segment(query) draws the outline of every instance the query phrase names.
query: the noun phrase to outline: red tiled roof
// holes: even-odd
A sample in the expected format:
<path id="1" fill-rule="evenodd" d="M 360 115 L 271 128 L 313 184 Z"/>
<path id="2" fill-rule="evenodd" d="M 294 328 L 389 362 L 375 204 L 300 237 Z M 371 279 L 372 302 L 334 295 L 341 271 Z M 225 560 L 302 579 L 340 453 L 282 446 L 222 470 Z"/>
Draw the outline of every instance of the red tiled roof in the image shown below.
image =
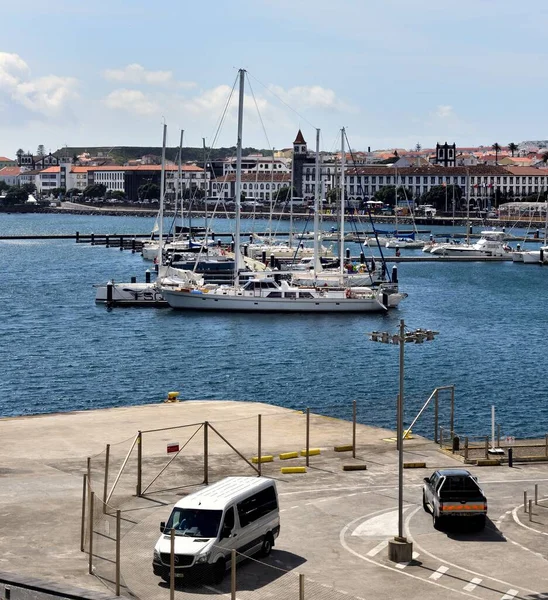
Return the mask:
<path id="1" fill-rule="evenodd" d="M 15 167 L 9 166 L 11 167 L 5 167 L 1 169 L 0 170 L 0 177 L 3 176 L 16 176 L 20 174 L 20 167 Z"/>
<path id="2" fill-rule="evenodd" d="M 513 175 L 522 176 L 537 176 L 541 175 L 545 177 L 546 173 L 537 168 L 529 166 L 508 166 L 503 168 L 507 171 Z"/>
<path id="3" fill-rule="evenodd" d="M 292 143 L 297 144 L 306 144 L 302 133 L 300 129 L 299 129 L 298 133 L 294 142 Z"/>
<path id="4" fill-rule="evenodd" d="M 16 162 L 12 159 L 8 158 L 4 156 L 0 156 L 0 162 Z"/>
<path id="5" fill-rule="evenodd" d="M 42 173 L 59 173 L 60 171 L 60 167 L 58 166 L 51 166 L 39 172 Z"/>
<path id="6" fill-rule="evenodd" d="M 108 166 L 94 166 L 79 167 L 91 171 L 161 171 L 161 165 L 143 165 L 127 166 L 112 165 Z M 195 165 L 182 165 L 182 171 L 193 172 L 203 172 L 202 168 Z M 176 165 L 166 165 L 166 171 L 178 171 L 178 166 Z"/>

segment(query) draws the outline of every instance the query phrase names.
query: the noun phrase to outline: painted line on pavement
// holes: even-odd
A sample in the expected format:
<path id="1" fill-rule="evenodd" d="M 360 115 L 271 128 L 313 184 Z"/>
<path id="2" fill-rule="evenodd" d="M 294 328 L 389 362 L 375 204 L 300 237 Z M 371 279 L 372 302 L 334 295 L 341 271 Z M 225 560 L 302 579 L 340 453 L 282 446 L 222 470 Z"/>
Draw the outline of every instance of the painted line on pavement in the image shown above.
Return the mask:
<path id="1" fill-rule="evenodd" d="M 429 576 L 429 579 L 436 580 L 440 579 L 449 569 L 449 567 L 442 565 L 433 573 Z"/>
<path id="2" fill-rule="evenodd" d="M 444 563 L 449 566 L 474 575 L 496 582 L 505 586 L 511 586 L 512 584 L 506 581 L 498 579 L 487 574 L 477 572 L 446 560 L 429 552 L 416 541 L 410 533 L 409 526 L 410 519 L 416 514 L 420 507 L 416 509 L 409 514 L 405 521 L 406 538 L 413 542 L 415 548 L 422 550 L 421 552 L 438 562 Z M 534 595 L 539 595 L 539 591 L 532 590 L 521 586 L 522 590 Z"/>
<path id="3" fill-rule="evenodd" d="M 346 542 L 345 537 L 347 533 L 357 522 L 362 521 L 370 517 L 392 510 L 392 508 L 377 511 L 358 517 L 350 522 L 341 529 L 339 536 L 340 542 L 344 549 L 355 556 L 377 567 L 382 568 L 395 573 L 399 573 L 414 580 L 441 588 L 453 593 L 457 593 L 461 595 L 479 600 L 483 600 L 482 597 L 463 591 L 455 590 L 438 582 L 432 581 L 397 568 L 380 563 L 373 559 L 363 555 L 351 548 Z M 419 510 L 420 506 L 416 508 L 415 513 Z"/>
<path id="4" fill-rule="evenodd" d="M 473 591 L 482 581 L 482 579 L 478 578 L 474 578 L 466 585 L 465 585 L 463 589 L 467 591 Z"/>
<path id="5" fill-rule="evenodd" d="M 371 557 L 375 556 L 384 549 L 388 546 L 388 540 L 383 540 L 374 548 L 368 552 L 367 551 L 367 556 Z"/>
<path id="6" fill-rule="evenodd" d="M 501 597 L 501 600 L 513 600 L 515 597 L 519 592 L 520 591 L 513 589 L 509 589 L 506 594 Z"/>

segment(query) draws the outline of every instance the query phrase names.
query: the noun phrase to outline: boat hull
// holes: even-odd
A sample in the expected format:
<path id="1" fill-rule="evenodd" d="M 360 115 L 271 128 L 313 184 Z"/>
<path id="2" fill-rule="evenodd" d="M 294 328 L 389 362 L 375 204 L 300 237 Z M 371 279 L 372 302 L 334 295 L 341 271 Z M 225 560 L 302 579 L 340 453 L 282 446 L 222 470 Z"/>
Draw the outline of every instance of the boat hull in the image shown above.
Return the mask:
<path id="1" fill-rule="evenodd" d="M 95 302 L 99 304 L 110 304 L 120 306 L 136 306 L 167 307 L 168 305 L 158 288 L 152 283 L 114 283 L 112 286 L 112 299 L 108 300 L 108 284 L 96 286 L 96 295 Z"/>
<path id="2" fill-rule="evenodd" d="M 387 308 L 376 297 L 366 298 L 333 298 L 289 299 L 203 293 L 192 291 L 187 292 L 163 290 L 164 298 L 172 308 L 188 310 L 208 310 L 217 311 L 307 313 L 345 313 L 386 312 Z"/>

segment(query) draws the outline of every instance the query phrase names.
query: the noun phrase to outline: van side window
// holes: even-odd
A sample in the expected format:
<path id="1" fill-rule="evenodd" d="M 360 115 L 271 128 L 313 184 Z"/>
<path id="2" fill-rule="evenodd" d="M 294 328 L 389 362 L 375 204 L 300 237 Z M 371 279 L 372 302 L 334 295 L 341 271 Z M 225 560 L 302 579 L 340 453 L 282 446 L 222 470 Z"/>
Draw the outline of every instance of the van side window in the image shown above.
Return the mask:
<path id="1" fill-rule="evenodd" d="M 223 531 L 226 530 L 230 532 L 234 529 L 235 521 L 234 509 L 235 508 L 231 507 L 226 511 L 225 515 L 223 527 Z"/>
<path id="2" fill-rule="evenodd" d="M 276 493 L 272 486 L 262 490 L 237 504 L 237 508 L 241 527 L 244 527 L 278 508 Z"/>

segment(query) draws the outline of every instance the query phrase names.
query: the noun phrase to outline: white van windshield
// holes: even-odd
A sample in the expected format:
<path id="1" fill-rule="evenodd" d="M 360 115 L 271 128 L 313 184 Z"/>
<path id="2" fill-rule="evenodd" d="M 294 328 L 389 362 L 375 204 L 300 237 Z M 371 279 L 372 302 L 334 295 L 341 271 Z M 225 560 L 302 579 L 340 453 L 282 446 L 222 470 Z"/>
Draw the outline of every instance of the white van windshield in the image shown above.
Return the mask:
<path id="1" fill-rule="evenodd" d="M 192 537 L 214 538 L 217 537 L 221 519 L 223 514 L 221 510 L 209 510 L 197 509 L 179 508 L 175 507 L 172 512 L 166 526 L 166 532 L 173 528 L 176 535 L 180 535 Z"/>

